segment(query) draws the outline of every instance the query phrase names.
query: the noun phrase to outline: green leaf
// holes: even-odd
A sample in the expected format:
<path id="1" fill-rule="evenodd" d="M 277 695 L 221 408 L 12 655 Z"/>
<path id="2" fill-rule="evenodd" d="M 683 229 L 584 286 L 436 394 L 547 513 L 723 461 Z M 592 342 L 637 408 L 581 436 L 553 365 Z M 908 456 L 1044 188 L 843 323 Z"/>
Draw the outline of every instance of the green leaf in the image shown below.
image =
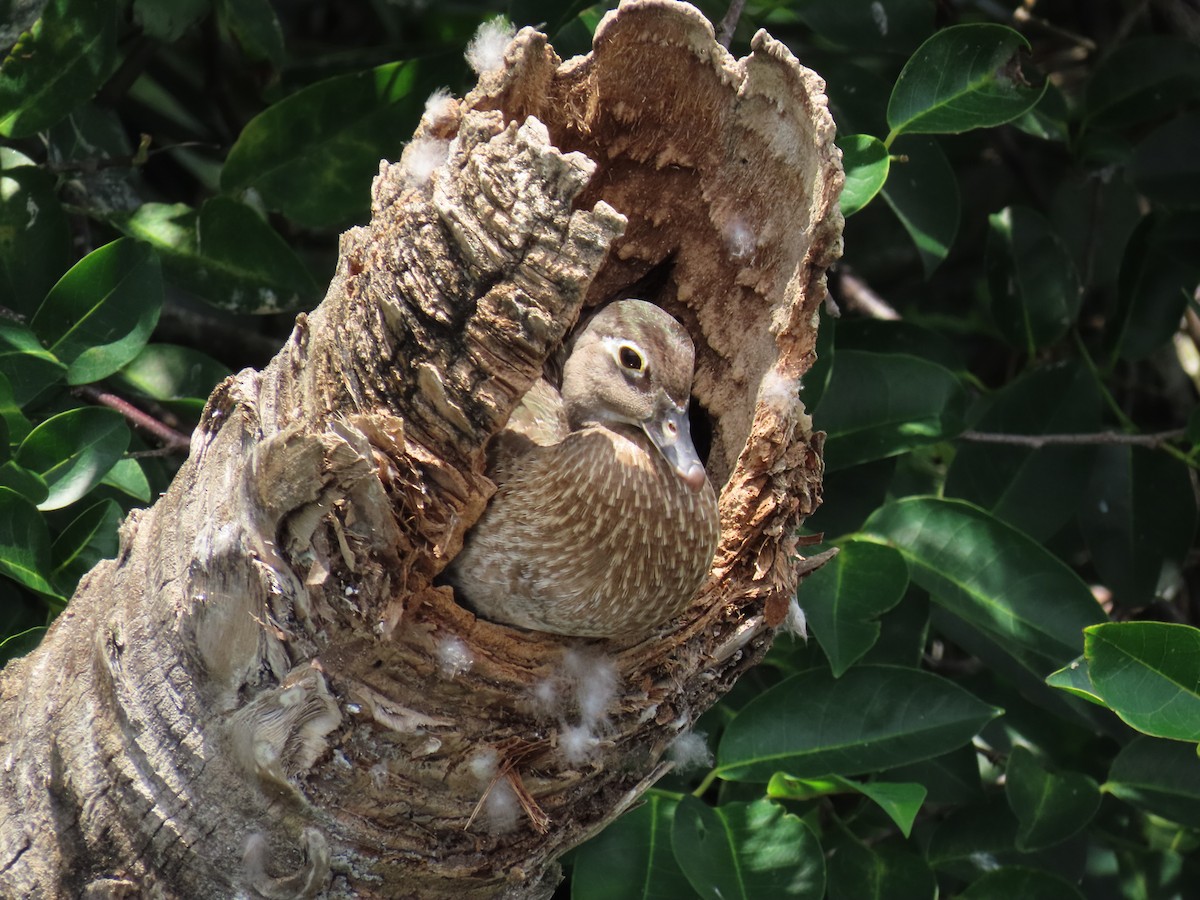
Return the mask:
<path id="1" fill-rule="evenodd" d="M 685 796 L 679 803 L 672 831 L 672 844 L 676 859 L 696 892 L 706 900 L 759 900 L 766 897 L 818 900 L 824 896 L 825 870 L 823 854 L 816 836 L 800 818 L 786 812 L 782 806 L 768 799 L 747 803 L 730 803 L 714 808 L 691 796 Z"/>
<path id="2" fill-rule="evenodd" d="M 254 188 L 268 207 L 279 210 L 296 222 L 312 227 L 336 226 L 366 215 L 369 204 L 369 184 L 378 170 L 380 158 L 398 155 L 398 136 L 410 134 L 419 119 L 428 93 L 446 80 L 445 68 L 429 60 L 408 60 L 322 81 L 298 92 L 266 109 L 246 125 L 230 152 L 221 175 L 221 188 L 229 192 Z"/>
<path id="3" fill-rule="evenodd" d="M 70 241 L 66 217 L 58 198 L 54 179 L 25 156 L 9 148 L 0 147 L 0 293 L 5 307 L 22 316 L 30 315 L 41 302 L 46 293 L 68 266 Z"/>
<path id="4" fill-rule="evenodd" d="M 1086 827 L 1099 809 L 1101 797 L 1098 785 L 1089 776 L 1076 772 L 1052 773 L 1043 768 L 1031 751 L 1020 745 L 1013 748 L 1006 770 L 1005 789 L 1008 802 L 1019 823 L 1016 846 L 1021 851 L 1033 851 L 1058 845 Z"/>
<path id="5" fill-rule="evenodd" d="M 133 0 L 134 21 L 150 36 L 168 43 L 178 40 L 190 26 L 208 14 L 211 6 L 211 0 Z"/>
<path id="6" fill-rule="evenodd" d="M 958 896 L 963 900 L 1039 900 L 1084 900 L 1083 896 L 1075 886 L 1059 876 L 1036 869 L 1011 866 L 986 873 Z"/>
<path id="7" fill-rule="evenodd" d="M 48 579 L 51 567 L 50 538 L 44 518 L 28 500 L 8 488 L 0 487 L 0 574 L 5 576 L 41 594 L 54 598 L 59 597 Z"/>
<path id="8" fill-rule="evenodd" d="M 245 314 L 262 314 L 310 306 L 319 297 L 317 284 L 282 237 L 252 208 L 224 195 L 209 199 L 198 214 L 185 204 L 144 204 L 126 216 L 115 217 L 114 223 L 126 233 L 149 243 L 162 253 L 167 277 L 174 284 L 226 311 Z"/>
<path id="9" fill-rule="evenodd" d="M 0 466 L 0 485 L 16 492 L 35 505 L 42 503 L 49 495 L 49 489 L 45 480 L 42 476 L 23 467 L 10 459 Z"/>
<path id="10" fill-rule="evenodd" d="M 167 344 L 148 344 L 139 356 L 117 373 L 116 380 L 132 391 L 197 415 L 215 386 L 231 373 L 227 367 L 210 357 L 191 348 Z"/>
<path id="11" fill-rule="evenodd" d="M 1153 736 L 1192 742 L 1200 741 L 1200 630 L 1186 625 L 1151 622 L 1124 622 L 1096 625 L 1085 630 L 1085 654 L 1092 683 L 1104 703 L 1134 729 Z"/>
<path id="12" fill-rule="evenodd" d="M 799 779 L 778 771 L 768 781 L 767 794 L 774 799 L 808 800 L 817 797 L 848 793 L 861 794 L 876 803 L 895 823 L 905 837 L 909 837 L 914 822 L 927 794 L 926 788 L 919 784 L 876 781 L 858 782 L 835 775 L 829 775 L 818 778 Z"/>
<path id="13" fill-rule="evenodd" d="M 902 354 L 882 354 L 848 350 L 837 352 L 829 384 L 815 413 L 816 424 L 828 433 L 825 448 L 827 470 L 833 471 L 876 459 L 899 455 L 917 447 L 942 441 L 961 431 L 966 396 L 958 377 L 935 363 Z"/>
<path id="14" fill-rule="evenodd" d="M 150 502 L 151 494 L 151 488 L 143 468 L 137 460 L 128 458 L 119 460 L 102 479 L 101 484 L 112 487 L 144 503 Z"/>
<path id="15" fill-rule="evenodd" d="M 1020 51 L 1031 46 L 1021 34 L 1004 26 L 993 24 L 964 24 L 943 29 L 935 33 L 922 44 L 905 66 L 895 84 L 888 107 L 887 117 L 891 133 L 886 143 L 890 146 L 895 137 L 904 133 L 955 133 L 1003 124 L 1024 114 L 1038 102 L 1046 86 L 1031 87 L 1026 80 L 1020 67 Z"/>
<path id="16" fill-rule="evenodd" d="M 823 670 L 811 670 L 784 680 L 746 705 L 727 727 L 718 750 L 718 772 L 724 780 L 766 782 L 778 770 L 802 779 L 830 774 L 857 775 L 937 756 L 969 742 L 981 727 L 1001 711 L 985 704 L 953 683 L 924 671 L 892 666 L 861 666 L 850 669 L 839 680 Z"/>
<path id="17" fill-rule="evenodd" d="M 929 591 L 935 603 L 999 645 L 1039 680 L 1079 655 L 1082 645 L 1082 629 L 1105 618 L 1086 585 L 1068 567 L 1031 539 L 966 502 L 913 496 L 883 506 L 864 524 L 863 535 L 873 536 L 899 550 L 907 560 L 912 580 Z"/>
<path id="18" fill-rule="evenodd" d="M 1143 810 L 1192 828 L 1200 828 L 1200 763 L 1194 745 L 1139 736 L 1125 746 L 1117 755 L 1112 764 L 1103 790 Z"/>
<path id="19" fill-rule="evenodd" d="M 1196 529 L 1197 510 L 1187 466 L 1177 460 L 1153 449 L 1126 445 L 1108 445 L 1097 448 L 1091 478 L 1081 506 L 1079 526 L 1102 582 L 1111 589 L 1117 603 L 1130 609 L 1151 602 L 1163 578 L 1167 587 L 1177 581 Z"/>
<path id="20" fill-rule="evenodd" d="M 1086 127 L 1122 127 L 1156 118 L 1200 96 L 1200 47 L 1185 38 L 1161 35 L 1136 38 L 1119 43 L 1101 57 L 1092 74 L 1084 95 L 1083 116 Z"/>
<path id="21" fill-rule="evenodd" d="M 51 580 L 64 596 L 69 596 L 82 576 L 102 560 L 114 557 L 118 550 L 118 530 L 123 514 L 121 507 L 113 500 L 102 500 L 83 511 L 62 531 L 54 541 L 51 548 L 52 569 Z"/>
<path id="22" fill-rule="evenodd" d="M 1094 453 L 1092 446 L 1052 445 L 1035 448 L 961 440 L 945 481 L 945 493 L 974 503 L 1039 541 L 1051 538 L 1076 515 L 1086 485 Z M 986 410 L 974 425 L 974 431 L 994 434 L 1041 435 L 1052 433 L 1092 433 L 1101 429 L 1101 397 L 1093 376 L 1081 363 L 1069 363 L 1031 370 L 1002 387 L 990 399 Z"/>
<path id="23" fill-rule="evenodd" d="M 39 308 L 30 324 L 31 329 L 56 358 L 67 364 L 67 382 L 74 385 L 90 383 L 107 377 L 138 355 L 157 323 L 162 303 L 162 283 L 157 255 L 148 247 L 126 239 L 120 239 L 95 250 L 74 266 L 55 286 Z"/>
<path id="24" fill-rule="evenodd" d="M 879 192 L 887 179 L 890 166 L 890 157 L 882 142 L 870 135 L 847 135 L 838 137 L 837 143 L 843 152 L 843 165 L 846 176 L 845 186 L 840 197 L 841 210 L 844 216 L 849 216 L 866 206 Z"/>
<path id="25" fill-rule="evenodd" d="M 829 861 L 829 900 L 934 900 L 938 895 L 936 879 L 931 869 L 921 856 L 885 844 L 869 846 L 858 841 L 848 840 L 838 846 Z"/>
<path id="26" fill-rule="evenodd" d="M 32 428 L 32 425 L 20 410 L 10 383 L 0 371 L 0 462 L 7 461 L 11 456 L 10 444 L 20 443 Z"/>
<path id="27" fill-rule="evenodd" d="M 65 379 L 66 367 L 42 347 L 36 335 L 26 327 L 10 322 L 0 320 L 0 372 L 9 382 L 15 403 L 23 408 L 44 391 Z"/>
<path id="28" fill-rule="evenodd" d="M 1128 174 L 1135 187 L 1150 200 L 1172 207 L 1200 207 L 1200 159 L 1197 152 L 1200 147 L 1200 115 L 1188 114 L 1172 120 L 1149 134 L 1135 148 Z"/>
<path id="29" fill-rule="evenodd" d="M 907 135 L 892 145 L 892 164 L 881 194 L 913 241 L 920 257 L 926 278 L 930 277 L 948 254 L 958 232 L 960 216 L 960 201 L 956 175 L 943 151 L 934 139 Z"/>
<path id="30" fill-rule="evenodd" d="M 832 42 L 852 49 L 857 55 L 877 51 L 911 52 L 933 29 L 934 3 L 930 0 L 880 0 L 876 2 L 829 2 L 825 0 L 799 0 L 790 6 L 795 12 L 813 31 Z"/>
<path id="31" fill-rule="evenodd" d="M 893 549 L 876 544 L 851 540 L 843 544 L 837 557 L 805 579 L 799 598 L 807 616 L 808 623 L 829 660 L 834 676 L 839 677 L 874 645 L 880 634 L 878 617 L 898 604 L 908 586 L 908 571 L 903 557 Z"/>
<path id="32" fill-rule="evenodd" d="M 105 477 L 125 452 L 130 440 L 130 432 L 119 413 L 105 408 L 87 407 L 70 410 L 52 417 L 38 425 L 20 445 L 16 457 L 18 463 L 41 475 L 49 487 L 49 496 L 37 508 L 44 510 L 60 509 L 81 498 Z"/>
<path id="33" fill-rule="evenodd" d="M 623 816 L 579 848 L 574 857 L 571 900 L 686 900 L 692 893 L 688 882 L 676 861 L 671 846 L 671 828 L 679 801 L 651 790 L 641 806 Z"/>
<path id="34" fill-rule="evenodd" d="M 269 0 L 217 0 L 216 10 L 223 27 L 229 31 L 249 59 L 267 62 L 278 69 L 283 66 L 285 49 L 281 26 Z"/>
<path id="35" fill-rule="evenodd" d="M 117 6 L 106 0 L 49 0 L 30 32 L 23 34 L 0 66 L 0 135 L 12 138 L 26 137 L 48 128 L 96 93 L 114 68 L 116 57 Z"/>
<path id="36" fill-rule="evenodd" d="M 1043 140 L 1065 143 L 1070 137 L 1069 128 L 1070 112 L 1066 98 L 1061 90 L 1048 80 L 1045 89 L 1040 99 L 1034 107 L 1011 123 L 1015 127 L 1028 134 Z"/>
<path id="37" fill-rule="evenodd" d="M 1114 355 L 1127 360 L 1142 359 L 1167 343 L 1178 329 L 1178 324 L 1200 277 L 1200 268 L 1194 250 L 1200 240 L 1200 213 L 1152 215 L 1145 217 L 1130 238 L 1121 263 L 1118 285 L 1118 310 L 1105 334 L 1107 346 Z"/>
<path id="38" fill-rule="evenodd" d="M 1010 207 L 989 217 L 990 229 L 987 246 L 988 283 L 992 315 L 1001 333 L 1010 344 L 1033 357 L 1035 351 L 1061 339 L 1075 321 L 1082 300 L 1082 288 L 1070 254 L 1048 220 L 1035 210 L 1023 207 Z"/>
<path id="39" fill-rule="evenodd" d="M 1085 658 L 1081 656 L 1069 664 L 1046 677 L 1046 683 L 1051 686 L 1065 691 L 1094 704 L 1106 707 L 1092 683 Z"/>

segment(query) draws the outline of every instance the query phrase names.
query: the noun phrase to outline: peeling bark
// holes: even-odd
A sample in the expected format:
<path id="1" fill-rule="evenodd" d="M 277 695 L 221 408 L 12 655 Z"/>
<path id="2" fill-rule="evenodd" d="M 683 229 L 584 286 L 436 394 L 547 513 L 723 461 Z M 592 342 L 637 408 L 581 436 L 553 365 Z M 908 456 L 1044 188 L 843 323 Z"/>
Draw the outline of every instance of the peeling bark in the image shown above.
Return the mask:
<path id="1" fill-rule="evenodd" d="M 561 63 L 543 36 L 526 28 L 471 94 L 423 121 L 418 140 L 449 140 L 449 158 L 427 179 L 385 163 L 374 185 L 372 223 L 344 234 L 337 273 L 326 297 L 263 372 L 242 371 L 214 391 L 181 472 L 163 499 L 125 522 L 119 555 L 90 572 L 40 648 L 0 675 L 0 895 L 18 897 L 549 897 L 559 877 L 555 859 L 628 808 L 663 771 L 666 747 L 763 655 L 807 564 L 797 557 L 796 527 L 820 503 L 821 442 L 796 395 L 812 359 L 826 268 L 840 252 L 840 159 L 820 80 L 763 32 L 740 61 L 716 44 L 711 27 L 692 7 L 666 0 L 635 0 L 601 23 L 592 55 Z M 722 537 L 709 579 L 683 619 L 637 643 L 594 642 L 523 632 L 474 619 L 436 579 L 489 499 L 483 449 L 585 308 L 628 295 L 654 300 L 686 323 L 697 345 L 695 396 L 711 429 L 710 476 L 719 487 Z M 605 708 L 588 711 L 574 689 L 589 665 L 615 674 L 616 694 Z M 588 716 L 600 723 L 599 744 L 578 755 L 562 745 L 570 724 Z"/>

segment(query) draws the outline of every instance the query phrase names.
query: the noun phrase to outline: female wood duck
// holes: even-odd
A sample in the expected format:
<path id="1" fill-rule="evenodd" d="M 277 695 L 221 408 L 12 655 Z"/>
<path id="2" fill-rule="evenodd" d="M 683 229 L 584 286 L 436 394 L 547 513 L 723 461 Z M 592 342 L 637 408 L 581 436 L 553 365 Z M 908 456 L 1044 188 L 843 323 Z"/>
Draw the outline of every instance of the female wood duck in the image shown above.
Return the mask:
<path id="1" fill-rule="evenodd" d="M 450 581 L 482 618 L 556 634 L 609 638 L 644 634 L 685 610 L 708 572 L 719 536 L 716 498 L 690 437 L 688 410 L 695 350 L 684 328 L 660 308 L 642 300 L 622 300 L 604 307 L 579 334 L 564 365 L 561 395 L 544 379 L 531 389 L 496 442 L 489 473 L 499 488 L 450 569 Z"/>

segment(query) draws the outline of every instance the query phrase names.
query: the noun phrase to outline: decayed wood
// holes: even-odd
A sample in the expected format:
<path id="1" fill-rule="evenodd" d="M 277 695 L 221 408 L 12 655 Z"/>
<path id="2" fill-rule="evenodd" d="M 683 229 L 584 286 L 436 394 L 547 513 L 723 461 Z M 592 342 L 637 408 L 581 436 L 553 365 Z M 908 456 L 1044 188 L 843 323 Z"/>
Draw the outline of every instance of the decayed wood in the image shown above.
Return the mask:
<path id="1" fill-rule="evenodd" d="M 0 675 L 0 896 L 548 897 L 558 877 L 554 859 L 625 810 L 661 772 L 668 745 L 763 655 L 798 581 L 795 529 L 820 500 L 821 442 L 797 398 L 800 377 L 811 364 L 826 268 L 840 251 L 840 164 L 820 80 L 762 32 L 745 60 L 729 57 L 695 9 L 665 0 L 639 0 L 603 21 L 590 56 L 561 63 L 541 35 L 525 29 L 470 96 L 429 113 L 403 162 L 380 168 L 370 225 L 346 233 L 331 290 L 264 372 L 242 371 L 211 397 L 188 460 L 166 496 L 125 524 L 118 558 L 93 569 L 39 650 Z M 695 393 L 712 433 L 708 469 L 720 492 L 722 538 L 711 576 L 682 622 L 631 645 L 561 639 L 476 621 L 436 580 L 489 498 L 482 451 L 584 308 L 625 295 L 651 298 L 682 319 L 698 345 Z M 448 156 L 430 175 L 413 157 L 444 148 Z M 579 688 L 609 679 L 615 690 L 596 699 Z"/>

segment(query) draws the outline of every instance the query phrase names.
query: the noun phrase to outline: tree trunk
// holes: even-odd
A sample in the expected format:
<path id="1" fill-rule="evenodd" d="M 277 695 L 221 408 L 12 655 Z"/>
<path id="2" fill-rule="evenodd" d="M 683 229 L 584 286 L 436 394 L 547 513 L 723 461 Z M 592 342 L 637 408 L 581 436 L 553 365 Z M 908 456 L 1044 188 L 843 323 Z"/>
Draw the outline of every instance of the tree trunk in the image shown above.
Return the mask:
<path id="1" fill-rule="evenodd" d="M 840 159 L 820 80 L 763 32 L 742 61 L 728 56 L 694 8 L 667 0 L 636 0 L 602 22 L 591 55 L 561 63 L 541 35 L 526 28 L 468 98 L 430 111 L 400 164 L 384 164 L 374 186 L 371 225 L 346 232 L 330 292 L 263 372 L 242 371 L 213 392 L 183 469 L 159 502 L 125 521 L 118 556 L 91 571 L 38 650 L 0 675 L 0 895 L 7 897 L 549 897 L 560 875 L 554 860 L 629 807 L 665 770 L 663 752 L 765 652 L 798 584 L 797 525 L 820 501 L 821 441 L 797 398 L 800 377 L 811 365 L 826 268 L 840 251 Z M 585 308 L 626 295 L 654 300 L 683 321 L 698 345 L 694 393 L 712 433 L 707 468 L 719 490 L 722 537 L 710 577 L 684 618 L 639 642 L 596 642 L 529 633 L 477 620 L 435 581 L 488 501 L 483 449 Z M 567 746 L 564 736 L 583 720 L 594 726 L 586 746 Z M 612 679 L 614 695 L 588 693 Z"/>

